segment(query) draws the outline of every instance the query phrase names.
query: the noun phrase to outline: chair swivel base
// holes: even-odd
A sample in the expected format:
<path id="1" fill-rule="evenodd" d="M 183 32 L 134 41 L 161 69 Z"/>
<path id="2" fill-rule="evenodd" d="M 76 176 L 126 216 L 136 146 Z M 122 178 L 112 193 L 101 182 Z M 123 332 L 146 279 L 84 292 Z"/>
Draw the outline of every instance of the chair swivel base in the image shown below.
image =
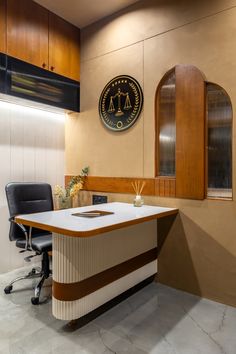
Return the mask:
<path id="1" fill-rule="evenodd" d="M 41 291 L 44 281 L 50 276 L 52 272 L 49 268 L 49 265 L 48 254 L 46 253 L 43 254 L 42 265 L 42 269 L 38 272 L 36 268 L 33 268 L 27 275 L 19 277 L 15 279 L 7 286 L 4 289 L 5 294 L 10 294 L 13 288 L 13 284 L 18 281 L 26 279 L 31 279 L 39 277 L 41 278 L 39 282 L 36 286 L 34 290 L 35 294 L 35 296 L 31 298 L 31 303 L 34 305 L 38 305 Z"/>
<path id="2" fill-rule="evenodd" d="M 36 286 L 34 290 L 35 294 L 35 296 L 31 298 L 31 302 L 34 306 L 35 305 L 39 304 L 39 300 L 42 287 L 45 280 L 47 278 L 43 272 L 37 272 L 35 268 L 33 268 L 27 275 L 20 277 L 19 277 L 14 280 L 7 286 L 4 289 L 5 294 L 10 294 L 13 288 L 13 284 L 18 281 L 26 279 L 32 279 L 36 278 L 41 277 L 40 281 L 39 282 Z"/>

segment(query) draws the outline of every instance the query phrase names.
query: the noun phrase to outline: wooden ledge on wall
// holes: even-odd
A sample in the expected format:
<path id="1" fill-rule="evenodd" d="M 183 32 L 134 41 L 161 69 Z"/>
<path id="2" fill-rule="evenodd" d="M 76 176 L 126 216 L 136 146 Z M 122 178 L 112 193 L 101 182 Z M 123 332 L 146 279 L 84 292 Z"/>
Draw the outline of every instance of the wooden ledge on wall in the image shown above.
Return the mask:
<path id="1" fill-rule="evenodd" d="M 92 176 L 88 176 L 85 181 L 84 190 L 97 192 L 114 193 L 134 194 L 134 191 L 132 187 L 132 182 L 138 181 L 145 182 L 145 185 L 142 193 L 143 195 L 152 196 L 175 197 L 175 178 L 165 177 L 151 178 L 147 178 L 115 177 L 108 177 Z M 73 176 L 66 175 L 65 178 L 65 185 L 67 185 Z"/>

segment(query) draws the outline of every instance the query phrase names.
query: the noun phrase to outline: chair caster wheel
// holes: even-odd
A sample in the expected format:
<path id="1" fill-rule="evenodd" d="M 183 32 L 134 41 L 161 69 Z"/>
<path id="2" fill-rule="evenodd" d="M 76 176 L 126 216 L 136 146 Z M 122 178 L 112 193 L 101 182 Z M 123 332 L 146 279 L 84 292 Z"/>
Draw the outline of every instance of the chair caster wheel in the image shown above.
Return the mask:
<path id="1" fill-rule="evenodd" d="M 32 297 L 31 299 L 31 303 L 34 305 L 38 305 L 39 303 L 39 298 L 37 297 Z"/>
<path id="2" fill-rule="evenodd" d="M 12 288 L 12 285 L 8 286 L 7 285 L 4 289 L 5 294 L 10 294 L 12 290 L 13 286 Z"/>

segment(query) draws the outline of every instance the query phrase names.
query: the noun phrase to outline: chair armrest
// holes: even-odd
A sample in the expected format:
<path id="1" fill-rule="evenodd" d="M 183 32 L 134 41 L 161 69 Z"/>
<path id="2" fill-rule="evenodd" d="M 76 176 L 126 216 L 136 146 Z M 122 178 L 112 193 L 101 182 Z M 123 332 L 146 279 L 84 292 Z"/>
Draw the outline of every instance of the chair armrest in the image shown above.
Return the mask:
<path id="1" fill-rule="evenodd" d="M 18 223 L 15 221 L 15 217 L 11 217 L 10 216 L 9 221 L 14 223 L 17 224 L 24 234 L 25 235 L 26 243 L 25 247 L 25 251 L 32 251 L 32 227 L 30 227 L 29 232 L 29 234 L 26 229 L 23 224 Z"/>

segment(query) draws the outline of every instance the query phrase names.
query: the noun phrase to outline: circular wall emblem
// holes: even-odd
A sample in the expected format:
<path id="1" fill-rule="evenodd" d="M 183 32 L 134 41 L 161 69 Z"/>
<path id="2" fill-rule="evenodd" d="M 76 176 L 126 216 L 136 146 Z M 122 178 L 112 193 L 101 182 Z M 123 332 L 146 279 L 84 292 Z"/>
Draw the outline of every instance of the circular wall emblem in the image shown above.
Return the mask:
<path id="1" fill-rule="evenodd" d="M 133 78 L 127 75 L 122 75 L 116 77 L 109 82 L 104 88 L 100 97 L 99 104 L 99 111 L 100 117 L 105 126 L 110 129 L 114 131 L 122 131 L 127 129 L 133 125 L 138 118 L 142 109 L 143 101 L 143 97 L 142 90 L 138 82 Z"/>

